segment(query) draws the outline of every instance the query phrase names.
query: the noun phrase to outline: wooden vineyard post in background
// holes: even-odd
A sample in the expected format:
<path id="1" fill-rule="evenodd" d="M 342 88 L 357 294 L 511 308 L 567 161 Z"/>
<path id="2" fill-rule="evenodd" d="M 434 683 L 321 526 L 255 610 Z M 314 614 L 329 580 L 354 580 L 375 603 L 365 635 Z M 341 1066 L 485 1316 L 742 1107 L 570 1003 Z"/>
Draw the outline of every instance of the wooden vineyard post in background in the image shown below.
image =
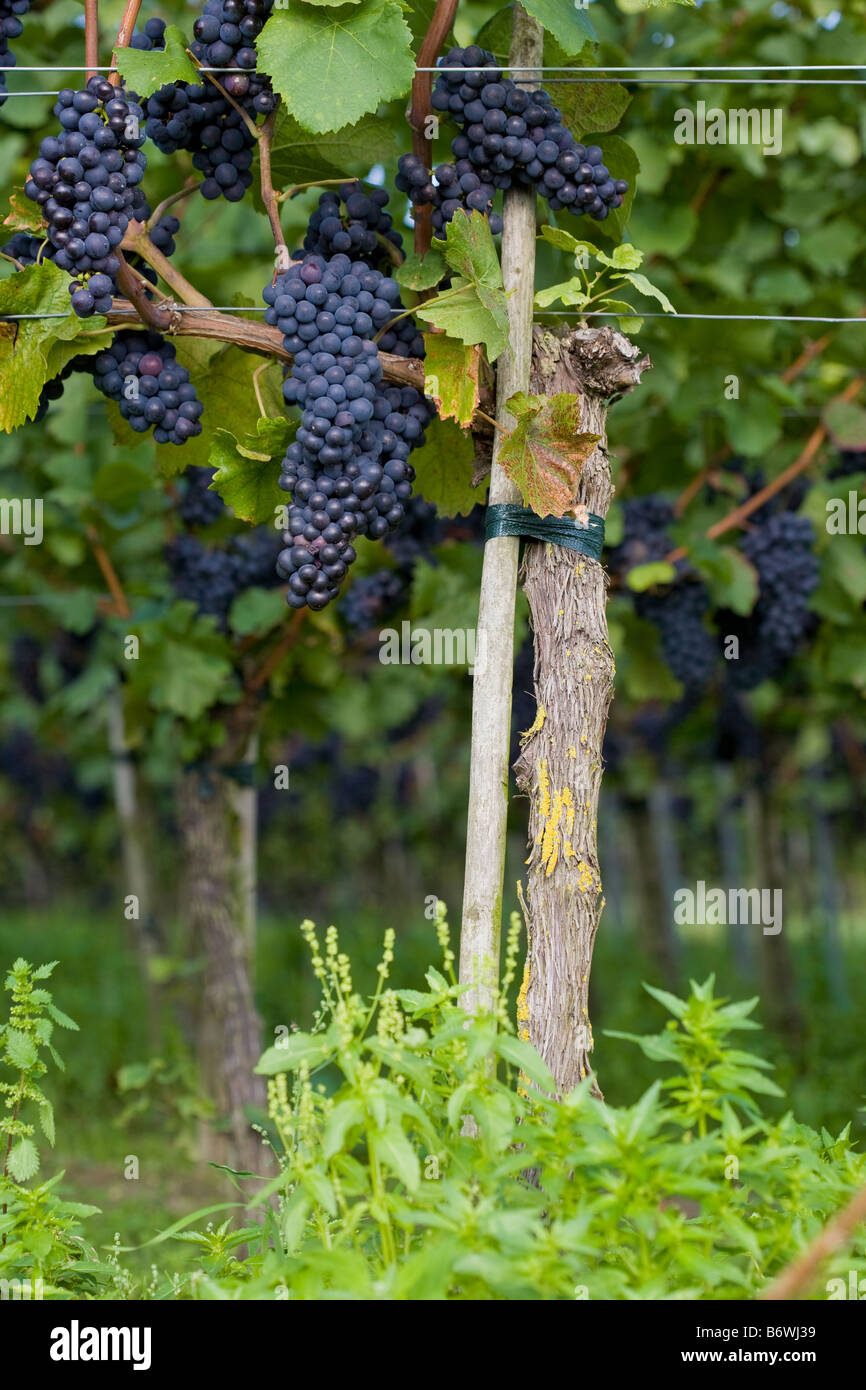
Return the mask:
<path id="1" fill-rule="evenodd" d="M 469 987 L 463 1001 L 465 1008 L 489 1008 L 498 973 L 506 840 L 515 604 L 519 554 L 518 537 L 496 537 L 485 545 L 478 614 L 477 649 L 481 657 L 474 674 L 468 821 L 460 957 L 460 981 Z M 514 187 L 505 192 L 501 258 L 509 328 L 509 346 L 496 364 L 496 420 L 488 504 L 521 502 L 520 494 L 498 462 L 503 433 L 516 425 L 505 404 L 514 393 L 528 390 L 531 364 L 536 230 L 536 191 Z M 510 57 L 511 77 L 529 88 L 539 85 L 535 71 L 542 63 L 543 32 L 539 24 L 515 4 Z"/>
<path id="2" fill-rule="evenodd" d="M 588 1000 L 592 952 L 603 904 L 597 845 L 597 814 L 603 767 L 602 748 L 615 673 L 606 620 L 607 577 L 600 562 L 554 543 L 528 542 L 522 571 L 534 636 L 537 719 L 523 741 L 516 767 L 518 785 L 530 798 L 528 879 L 526 896 L 528 953 L 518 1012 L 521 1034 L 530 1040 L 547 1063 L 561 1093 L 567 1093 L 589 1074 L 592 1044 Z M 584 521 L 590 512 L 605 517 L 613 493 L 606 443 L 606 418 L 609 401 L 634 387 L 649 364 L 628 339 L 611 327 L 555 331 L 535 327 L 531 390 L 541 396 L 564 391 L 579 397 L 581 429 L 600 437 L 581 471 L 574 515 Z"/>

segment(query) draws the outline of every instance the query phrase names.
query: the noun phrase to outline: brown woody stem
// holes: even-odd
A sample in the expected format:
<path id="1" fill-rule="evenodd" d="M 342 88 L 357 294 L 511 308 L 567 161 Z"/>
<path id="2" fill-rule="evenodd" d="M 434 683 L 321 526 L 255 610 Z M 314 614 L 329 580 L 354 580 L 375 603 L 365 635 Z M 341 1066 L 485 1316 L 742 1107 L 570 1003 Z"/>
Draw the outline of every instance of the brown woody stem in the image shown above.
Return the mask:
<path id="1" fill-rule="evenodd" d="M 133 35 L 141 4 L 141 0 L 128 0 L 122 17 L 113 51 L 112 70 L 108 79 L 114 87 L 120 85 L 121 78 L 116 69 L 116 55 L 118 50 L 129 46 Z"/>
<path id="2" fill-rule="evenodd" d="M 423 128 L 431 109 L 432 73 L 416 70 L 412 88 L 408 120 L 412 130 L 413 152 L 429 168 L 430 142 Z M 417 55 L 416 69 L 431 68 L 453 23 L 458 0 L 437 0 L 436 8 Z M 428 205 L 413 207 L 415 252 L 423 256 L 430 247 L 432 236 L 432 208 Z"/>

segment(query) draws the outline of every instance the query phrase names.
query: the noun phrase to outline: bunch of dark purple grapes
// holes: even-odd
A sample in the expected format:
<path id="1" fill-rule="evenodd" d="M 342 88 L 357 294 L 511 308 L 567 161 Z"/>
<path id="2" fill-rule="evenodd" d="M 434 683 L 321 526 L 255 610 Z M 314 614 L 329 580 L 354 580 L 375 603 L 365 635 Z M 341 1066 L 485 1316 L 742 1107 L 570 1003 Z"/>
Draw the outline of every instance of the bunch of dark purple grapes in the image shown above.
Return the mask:
<path id="1" fill-rule="evenodd" d="M 164 86 L 146 100 L 147 134 L 164 154 L 172 154 L 182 149 L 191 152 L 195 168 L 204 175 L 200 190 L 208 200 L 223 196 L 229 201 L 240 201 L 252 180 L 251 169 L 255 139 L 238 107 L 253 121 L 273 110 L 277 102 L 269 78 L 256 72 L 257 57 L 254 43 L 273 7 L 273 0 L 206 0 L 202 15 L 194 22 L 192 52 L 203 67 L 240 69 L 236 72 L 213 74 L 235 105 L 204 74 L 202 84 L 177 83 Z M 163 47 L 163 39 L 154 29 L 150 46 Z"/>
<path id="2" fill-rule="evenodd" d="M 55 263 L 73 276 L 70 286 L 73 310 L 82 317 L 109 312 L 120 262 L 116 254 L 131 220 L 144 220 L 147 206 L 140 184 L 145 170 L 143 112 L 134 101 L 101 77 L 92 77 L 84 90 L 62 89 L 53 110 L 61 125 L 60 134 L 44 138 L 25 185 L 25 194 L 39 205 L 46 221 Z"/>
<path id="3" fill-rule="evenodd" d="M 726 613 L 723 630 L 739 638 L 739 658 L 727 664 L 730 683 L 735 690 L 747 690 L 781 673 L 799 647 L 817 626 L 817 620 L 809 607 L 809 598 L 819 584 L 819 562 L 814 550 L 815 531 L 809 518 L 783 509 L 769 514 L 745 536 L 741 544 L 741 553 L 757 570 L 759 586 L 758 602 L 748 617 Z"/>
<path id="4" fill-rule="evenodd" d="M 152 428 L 156 442 L 180 444 L 201 433 L 200 417 L 203 409 L 186 368 L 177 362 L 174 346 L 155 332 L 122 331 L 115 336 L 109 348 L 92 359 L 94 382 L 103 395 L 117 402 L 123 416 L 137 433 Z"/>
<path id="5" fill-rule="evenodd" d="M 717 665 L 719 644 L 704 622 L 710 611 L 710 596 L 703 582 L 695 577 L 687 561 L 676 561 L 677 581 L 663 589 L 646 591 L 633 595 L 637 615 L 657 626 L 665 660 L 672 673 L 690 693 L 709 684 Z M 645 495 L 628 500 L 625 505 L 625 527 L 622 542 L 610 551 L 609 564 L 612 574 L 623 575 L 636 566 L 662 561 L 675 546 L 668 531 L 674 520 L 672 505 L 657 495 Z"/>
<path id="6" fill-rule="evenodd" d="M 303 249 L 327 257 L 340 253 L 363 256 L 372 261 L 384 251 L 383 240 L 400 251 L 403 243 L 400 234 L 393 229 L 393 219 L 385 209 L 389 200 L 387 191 L 379 187 L 371 187 L 366 193 L 360 183 L 356 181 L 340 185 L 338 191 L 328 190 L 322 193 L 309 221 Z"/>
<path id="7" fill-rule="evenodd" d="M 7 94 L 5 84 L 5 70 L 14 67 L 16 61 L 14 53 L 9 49 L 9 41 L 19 37 L 24 30 L 20 17 L 29 11 L 31 0 L 0 0 L 0 107 L 6 102 Z"/>
<path id="8" fill-rule="evenodd" d="M 251 587 L 273 587 L 276 582 L 275 561 L 280 548 L 280 536 L 271 526 L 261 526 L 219 545 L 207 544 L 197 537 L 186 533 L 176 536 L 165 549 L 172 586 L 178 597 L 194 602 L 199 612 L 216 618 L 221 628 L 225 627 L 231 606 L 240 593 Z"/>
<path id="9" fill-rule="evenodd" d="M 277 567 L 287 581 L 289 606 L 323 609 L 336 595 L 356 554 L 351 541 L 360 534 L 378 540 L 402 520 L 415 476 L 408 455 L 421 442 L 432 411 L 415 387 L 385 387 L 374 335 L 402 311 L 398 284 L 362 261 L 354 262 L 341 253 L 329 259 L 311 253 L 265 288 L 266 322 L 279 326 L 286 350 L 294 355 L 293 367 L 282 389 L 287 403 L 302 408 L 301 424 L 284 460 L 280 486 L 292 494 L 288 528 Z"/>
<path id="10" fill-rule="evenodd" d="M 501 231 L 501 220 L 490 212 L 495 192 L 515 185 L 533 188 L 545 198 L 553 211 L 565 210 L 601 221 L 621 205 L 629 184 L 610 175 L 600 147 L 580 145 L 562 123 L 561 113 L 544 90 L 527 92 L 504 76 L 492 54 L 474 45 L 465 49 L 453 48 L 439 64 L 443 68 L 432 93 L 433 108 L 451 117 L 462 129 L 451 145 L 455 163 L 438 165 L 433 180 L 421 159 L 411 154 L 400 159 L 397 186 L 410 195 L 414 205 L 432 204 L 434 228 L 441 231 L 459 207 L 479 211 L 491 217 L 491 229 Z"/>

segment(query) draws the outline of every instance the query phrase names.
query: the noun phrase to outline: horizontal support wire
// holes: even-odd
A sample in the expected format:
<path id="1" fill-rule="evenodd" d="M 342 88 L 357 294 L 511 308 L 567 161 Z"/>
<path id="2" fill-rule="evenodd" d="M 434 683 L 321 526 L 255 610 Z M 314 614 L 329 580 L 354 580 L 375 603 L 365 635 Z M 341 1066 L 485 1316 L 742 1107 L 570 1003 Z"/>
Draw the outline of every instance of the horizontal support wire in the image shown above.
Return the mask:
<path id="1" fill-rule="evenodd" d="M 866 316 L 839 317 L 795 315 L 668 313 L 661 311 L 643 311 L 637 308 L 633 312 L 593 311 L 583 313 L 579 311 L 539 310 L 539 316 L 569 318 L 607 317 L 616 319 L 649 318 L 665 319 L 670 322 L 674 320 L 779 322 L 835 324 L 866 324 Z M 188 313 L 211 313 L 215 312 L 245 314 L 267 312 L 266 307 L 246 306 L 189 306 L 170 303 L 171 312 Z M 45 314 L 14 314 L 0 315 L 0 322 L 71 318 L 73 313 L 54 312 Z M 139 316 L 134 308 L 115 308 L 110 311 L 112 315 L 128 314 L 138 322 Z M 155 307 L 168 308 L 170 304 L 164 303 Z"/>
<path id="2" fill-rule="evenodd" d="M 586 67 L 578 70 L 588 73 L 680 73 L 684 72 L 693 73 L 731 72 L 740 73 L 787 72 L 866 71 L 866 64 L 832 64 L 815 65 L 811 64 L 787 65 L 728 65 L 724 64 L 707 66 L 677 65 L 663 65 Z M 18 66 L 11 70 L 22 72 L 62 72 L 115 71 L 110 67 L 94 68 L 83 66 L 52 65 L 48 66 Z M 417 67 L 416 71 L 426 73 L 489 72 L 488 68 L 472 67 L 452 66 Z M 200 67 L 199 71 L 207 73 L 220 73 L 249 74 L 251 70 L 237 67 Z M 575 72 L 574 66 L 543 66 L 537 67 L 533 65 L 530 70 L 542 72 Z M 502 70 L 511 70 L 507 64 L 502 64 Z"/>

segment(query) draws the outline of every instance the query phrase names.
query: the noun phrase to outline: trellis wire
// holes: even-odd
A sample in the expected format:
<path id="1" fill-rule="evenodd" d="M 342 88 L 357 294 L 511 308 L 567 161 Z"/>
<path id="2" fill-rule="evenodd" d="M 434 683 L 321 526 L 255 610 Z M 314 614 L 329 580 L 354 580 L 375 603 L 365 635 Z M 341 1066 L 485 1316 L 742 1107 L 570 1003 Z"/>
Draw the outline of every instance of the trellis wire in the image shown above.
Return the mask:
<path id="1" fill-rule="evenodd" d="M 609 317 L 617 319 L 648 318 L 712 321 L 740 321 L 814 323 L 840 325 L 857 323 L 866 325 L 866 318 L 862 315 L 848 317 L 739 314 L 666 313 L 662 311 L 643 311 L 637 308 L 630 313 L 607 311 L 596 311 L 538 310 L 543 315 L 567 318 Z M 266 307 L 248 306 L 188 306 L 171 303 L 171 312 L 188 313 L 266 313 Z M 16 314 L 0 315 L 0 322 L 49 319 L 70 317 L 71 313 L 53 312 L 44 314 Z M 139 320 L 138 312 L 131 307 L 112 309 L 112 315 L 129 315 Z"/>

